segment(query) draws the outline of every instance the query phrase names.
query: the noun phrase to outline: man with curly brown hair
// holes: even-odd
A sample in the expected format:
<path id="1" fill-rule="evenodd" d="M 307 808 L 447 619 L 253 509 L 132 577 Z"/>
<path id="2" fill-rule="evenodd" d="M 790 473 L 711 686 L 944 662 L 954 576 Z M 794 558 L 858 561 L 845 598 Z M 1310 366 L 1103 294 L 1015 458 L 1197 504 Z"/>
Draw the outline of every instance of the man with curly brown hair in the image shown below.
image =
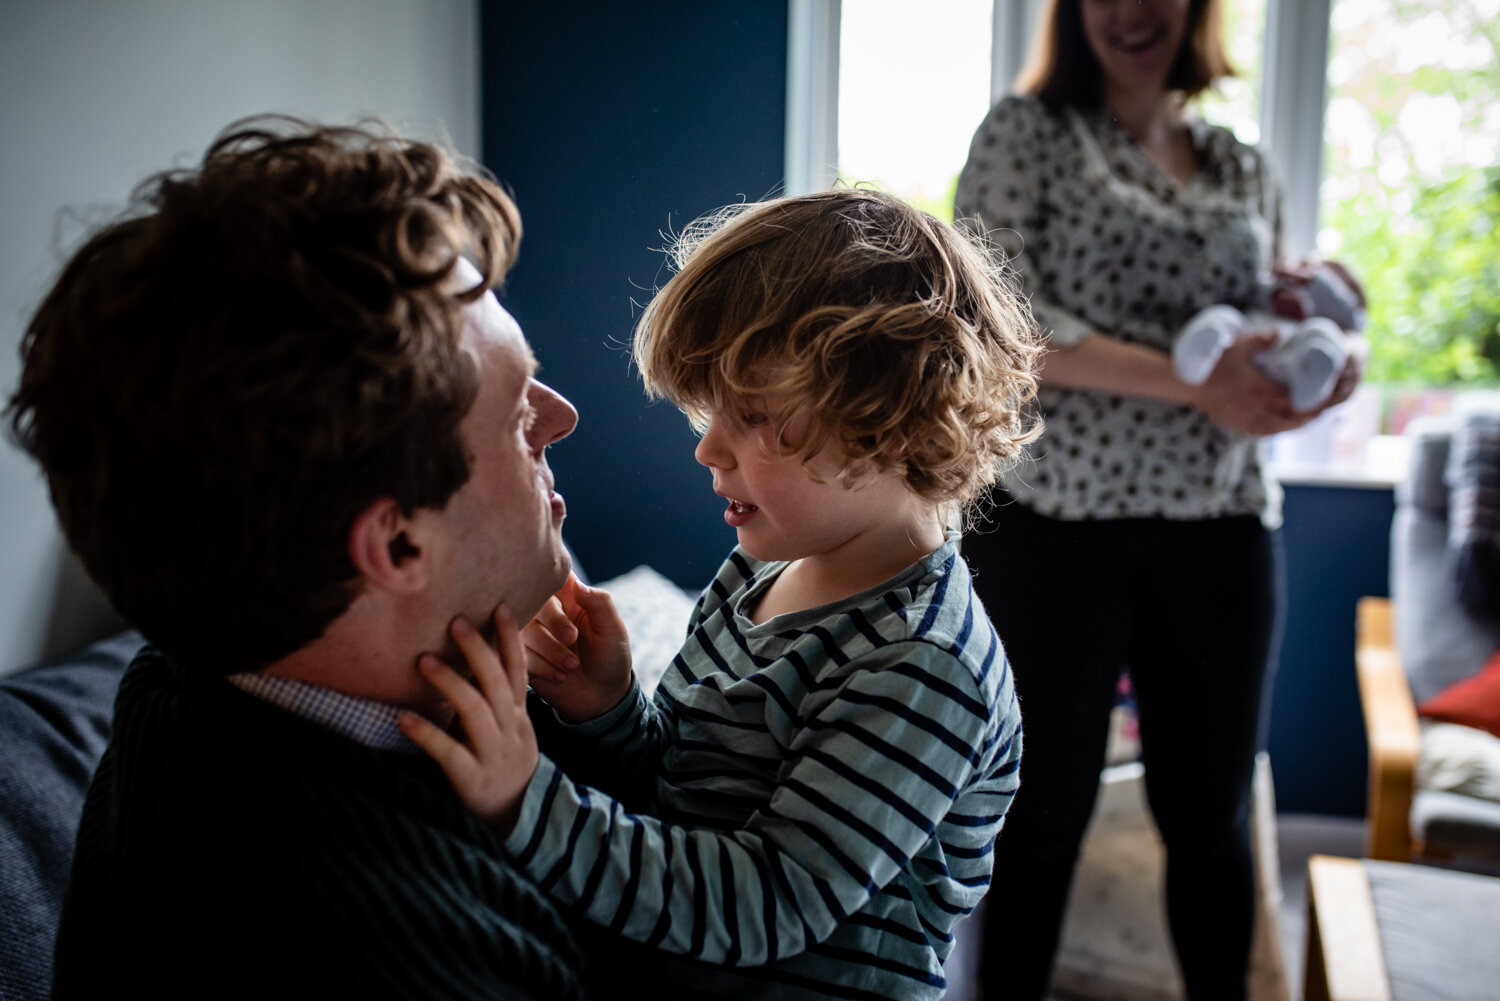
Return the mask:
<path id="1" fill-rule="evenodd" d="M 231 125 L 194 169 L 161 173 L 138 188 L 130 214 L 96 234 L 72 258 L 26 330 L 21 381 L 8 410 L 16 438 L 42 465 L 65 536 L 116 607 L 150 641 L 122 680 L 111 742 L 88 793 L 58 942 L 54 997 L 99 997 L 140 988 L 153 997 L 306 995 L 419 998 L 582 998 L 584 949 L 558 910 L 506 862 L 497 839 L 469 814 L 396 722 L 408 710 L 444 725 L 452 716 L 416 668 L 422 652 L 443 651 L 454 619 L 488 623 L 497 605 L 524 623 L 566 579 L 571 562 L 559 535 L 564 511 L 543 451 L 575 426 L 574 407 L 541 382 L 522 331 L 491 294 L 513 260 L 521 229 L 516 207 L 499 187 L 436 147 L 370 128 L 323 128 L 281 118 Z"/>

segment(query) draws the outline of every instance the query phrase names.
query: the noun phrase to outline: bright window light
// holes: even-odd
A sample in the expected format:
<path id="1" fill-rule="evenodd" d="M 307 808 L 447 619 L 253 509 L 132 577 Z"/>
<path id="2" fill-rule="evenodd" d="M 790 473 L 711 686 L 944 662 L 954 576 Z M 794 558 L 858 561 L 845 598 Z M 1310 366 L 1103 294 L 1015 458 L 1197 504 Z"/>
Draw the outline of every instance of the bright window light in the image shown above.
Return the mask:
<path id="1" fill-rule="evenodd" d="M 940 218 L 951 221 L 953 190 L 973 135 L 989 108 L 993 0 L 937 0 L 919 4 L 906 0 L 843 0 L 841 20 L 838 126 L 839 175 L 847 183 L 867 183 L 899 195 Z"/>

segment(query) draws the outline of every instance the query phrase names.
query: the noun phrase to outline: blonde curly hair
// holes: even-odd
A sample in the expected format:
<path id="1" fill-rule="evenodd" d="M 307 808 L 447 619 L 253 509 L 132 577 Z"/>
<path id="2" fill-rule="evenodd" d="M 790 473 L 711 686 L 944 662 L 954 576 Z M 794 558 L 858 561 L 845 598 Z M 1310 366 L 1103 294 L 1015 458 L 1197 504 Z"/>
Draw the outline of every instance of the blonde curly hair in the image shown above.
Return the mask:
<path id="1" fill-rule="evenodd" d="M 633 355 L 649 394 L 677 404 L 701 433 L 714 413 L 737 414 L 754 398 L 789 401 L 769 416 L 782 444 L 789 424 L 810 416 L 811 432 L 790 451 L 805 463 L 832 439 L 845 457 L 836 474 L 843 482 L 866 473 L 899 471 L 911 491 L 928 501 L 973 503 L 1042 431 L 1032 409 L 1041 344 L 1033 317 L 1005 267 L 986 245 L 889 194 L 864 188 L 844 188 L 723 208 L 688 225 L 668 250 L 676 272 L 647 306 L 634 329 Z"/>

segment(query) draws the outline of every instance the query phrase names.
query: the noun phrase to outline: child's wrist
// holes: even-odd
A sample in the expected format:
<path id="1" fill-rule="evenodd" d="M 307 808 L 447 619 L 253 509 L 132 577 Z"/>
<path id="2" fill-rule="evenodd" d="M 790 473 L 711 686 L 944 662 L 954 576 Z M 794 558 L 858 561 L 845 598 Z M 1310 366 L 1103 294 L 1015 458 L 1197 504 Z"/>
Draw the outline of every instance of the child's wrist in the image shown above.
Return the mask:
<path id="1" fill-rule="evenodd" d="M 494 835 L 502 842 L 508 839 L 520 817 L 522 798 L 518 798 L 515 804 L 500 813 L 487 818 L 486 824 Z"/>
<path id="2" fill-rule="evenodd" d="M 571 725 L 580 725 L 605 716 L 620 706 L 623 701 L 630 696 L 635 687 L 633 668 L 625 677 L 623 686 L 609 692 L 601 692 L 598 698 L 593 700 L 593 704 L 576 710 L 569 710 L 560 706 L 554 706 L 557 715 L 565 723 Z"/>
<path id="3" fill-rule="evenodd" d="M 520 820 L 528 791 L 537 779 L 538 773 L 542 768 L 542 757 L 539 752 L 532 762 L 525 781 L 514 793 L 508 802 L 495 811 L 481 814 L 482 821 L 502 843 L 508 840 Z"/>

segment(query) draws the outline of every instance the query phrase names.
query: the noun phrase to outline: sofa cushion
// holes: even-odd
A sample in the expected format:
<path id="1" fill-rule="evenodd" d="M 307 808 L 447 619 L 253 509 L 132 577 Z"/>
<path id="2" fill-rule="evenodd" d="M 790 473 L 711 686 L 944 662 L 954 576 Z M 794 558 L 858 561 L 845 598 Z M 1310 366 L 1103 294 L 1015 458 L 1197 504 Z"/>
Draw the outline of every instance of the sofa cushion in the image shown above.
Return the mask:
<path id="1" fill-rule="evenodd" d="M 1472 405 L 1460 414 L 1451 445 L 1447 477 L 1450 493 L 1450 544 L 1453 566 L 1453 593 L 1472 615 L 1491 618 L 1500 612 L 1500 410 L 1492 402 L 1486 406 Z"/>
<path id="2" fill-rule="evenodd" d="M 143 643 L 138 633 L 126 632 L 73 655 L 0 678 L 0 1001 L 29 1001 L 47 997 L 50 990 L 51 960 L 64 889 L 69 875 L 75 831 L 87 786 L 109 737 L 115 691 L 126 666 Z"/>
<path id="3" fill-rule="evenodd" d="M 1368 859 L 1363 862 L 1389 990 L 1382 995 L 1400 1001 L 1411 999 L 1439 999 L 1465 1001 L 1496 997 L 1495 986 L 1500 974 L 1500 954 L 1494 947 L 1494 916 L 1500 906 L 1500 881 L 1478 875 Z M 1370 997 L 1378 993 L 1372 988 L 1359 996 Z"/>
<path id="4" fill-rule="evenodd" d="M 1496 651 L 1477 673 L 1446 687 L 1435 695 L 1420 702 L 1417 707 L 1419 715 L 1433 720 L 1473 727 L 1500 737 L 1500 651 Z"/>
<path id="5" fill-rule="evenodd" d="M 1397 488 L 1397 505 L 1392 526 L 1390 560 L 1395 642 L 1415 699 L 1419 704 L 1474 673 L 1500 645 L 1500 617 L 1474 617 L 1455 599 L 1449 545 L 1449 492 L 1445 478 L 1449 466 L 1453 424 L 1452 418 L 1425 418 L 1411 425 L 1412 449 L 1407 475 Z"/>
<path id="6" fill-rule="evenodd" d="M 1446 791 L 1418 789 L 1414 795 L 1410 822 L 1413 835 L 1422 842 L 1424 852 L 1430 857 L 1447 859 L 1449 865 L 1476 871 L 1500 873 L 1500 814 L 1500 804 L 1474 796 Z"/>
<path id="7" fill-rule="evenodd" d="M 1479 619 L 1468 614 L 1452 596 L 1447 549 L 1447 521 L 1411 506 L 1397 507 L 1393 520 L 1391 555 L 1391 594 L 1393 605 L 1395 643 L 1416 702 L 1422 702 L 1474 673 L 1500 645 L 1500 621 Z"/>
<path id="8" fill-rule="evenodd" d="M 1400 505 L 1413 507 L 1446 521 L 1449 504 L 1449 492 L 1447 479 L 1452 431 L 1452 419 L 1446 416 L 1425 416 L 1412 420 L 1405 433 L 1411 443 L 1410 459 L 1405 479 L 1396 485 L 1396 498 Z"/>

